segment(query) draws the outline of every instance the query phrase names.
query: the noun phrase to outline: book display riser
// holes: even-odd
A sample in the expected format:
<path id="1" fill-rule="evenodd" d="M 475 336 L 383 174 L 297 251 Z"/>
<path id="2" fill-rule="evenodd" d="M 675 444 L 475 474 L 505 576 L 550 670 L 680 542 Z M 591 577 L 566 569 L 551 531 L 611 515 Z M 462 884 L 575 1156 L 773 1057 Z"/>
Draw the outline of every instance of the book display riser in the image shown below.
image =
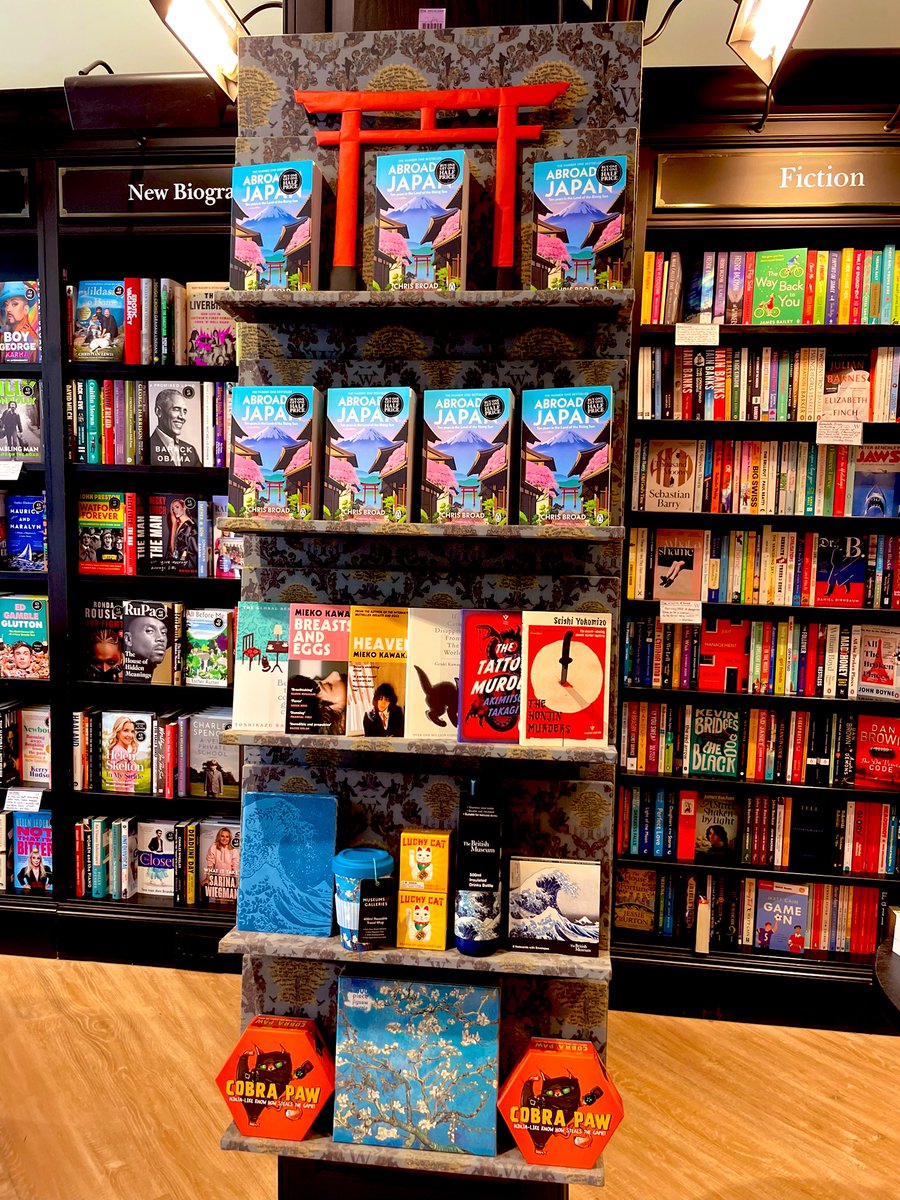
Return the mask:
<path id="1" fill-rule="evenodd" d="M 657 71 L 643 114 L 640 178 L 637 200 L 635 263 L 639 271 L 646 252 L 680 251 L 685 264 L 705 251 L 761 251 L 785 246 L 835 250 L 848 246 L 880 248 L 897 240 L 900 216 L 892 205 L 853 208 L 852 202 L 808 207 L 794 196 L 753 209 L 741 206 L 740 188 L 730 190 L 734 201 L 707 208 L 692 207 L 692 197 L 678 196 L 683 206 L 667 207 L 664 156 L 688 151 L 710 160 L 737 150 L 778 152 L 792 164 L 813 150 L 875 149 L 896 158 L 896 152 L 873 125 L 825 110 L 770 120 L 762 134 L 752 133 L 737 97 L 739 73 L 693 70 Z M 615 971 L 613 1002 L 641 1008 L 649 987 L 668 1011 L 695 1015 L 707 1012 L 747 1019 L 813 1021 L 811 1006 L 818 1008 L 823 1024 L 846 1021 L 847 997 L 854 995 L 861 1027 L 880 1022 L 871 992 L 873 956 L 807 951 L 804 956 L 766 954 L 749 947 L 698 953 L 656 934 L 639 934 L 613 926 L 612 953 Z M 637 511 L 631 502 L 635 465 L 629 452 L 625 521 L 628 528 L 704 530 L 723 537 L 733 530 L 786 530 L 847 538 L 863 532 L 896 536 L 899 520 L 760 514 Z M 716 335 L 726 349 L 747 347 L 751 355 L 766 346 L 785 353 L 823 345 L 830 352 L 871 354 L 877 346 L 898 346 L 896 325 L 795 325 L 721 324 Z M 819 801 L 829 815 L 850 799 L 895 804 L 900 793 L 706 777 L 627 772 L 621 764 L 619 786 L 728 792 L 736 797 L 796 795 L 796 801 Z M 768 440 L 815 443 L 816 421 L 638 420 L 640 398 L 634 369 L 628 439 Z M 624 687 L 620 701 L 768 710 L 787 715 L 800 708 L 824 715 L 840 710 L 888 712 L 882 704 L 802 696 L 736 695 L 692 690 Z M 888 609 L 703 602 L 703 619 L 895 625 L 896 613 Z M 898 877 L 822 870 L 784 872 L 736 863 L 720 869 L 736 876 L 837 884 L 851 880 L 885 889 L 892 904 L 900 897 Z M 635 368 L 641 347 L 675 347 L 675 324 L 642 320 L 636 302 L 634 324 Z M 620 853 L 616 863 L 664 872 L 719 871 L 715 864 L 667 862 Z M 900 427 L 894 423 L 863 421 L 862 444 L 899 444 Z M 623 600 L 623 622 L 659 616 L 659 600 Z M 700 101 L 678 113 L 671 109 L 672 86 Z M 706 163 L 697 174 L 697 195 L 704 186 Z"/>

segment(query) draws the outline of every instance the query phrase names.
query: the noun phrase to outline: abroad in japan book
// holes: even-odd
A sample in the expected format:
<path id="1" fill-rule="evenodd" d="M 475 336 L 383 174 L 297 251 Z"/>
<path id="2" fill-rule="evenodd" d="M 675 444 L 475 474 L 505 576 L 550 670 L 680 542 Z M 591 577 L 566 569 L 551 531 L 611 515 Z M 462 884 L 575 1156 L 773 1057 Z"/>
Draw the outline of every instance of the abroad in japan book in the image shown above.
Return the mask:
<path id="1" fill-rule="evenodd" d="M 525 744 L 563 747 L 587 743 L 598 746 L 608 745 L 609 693 L 609 659 L 612 634 L 612 616 L 608 613 L 524 612 L 522 616 L 522 656 L 520 742 Z"/>
<path id="2" fill-rule="evenodd" d="M 533 219 L 531 286 L 536 289 L 583 287 L 609 288 L 622 287 L 623 223 L 628 160 L 623 156 L 598 157 L 537 161 L 533 167 Z"/>
<path id="3" fill-rule="evenodd" d="M 238 516 L 292 516 L 300 520 L 317 519 L 320 515 L 322 467 L 321 463 L 322 395 L 316 388 L 303 386 L 237 386 L 232 391 L 229 487 L 229 508 Z"/>
<path id="4" fill-rule="evenodd" d="M 280 288 L 295 290 L 318 289 L 322 175 L 311 159 L 234 167 L 232 178 L 232 258 L 230 276 L 231 287 L 240 290 Z"/>
<path id="5" fill-rule="evenodd" d="M 611 387 L 599 386 L 587 388 L 526 389 L 522 393 L 522 451 L 519 524 L 547 524 L 605 525 L 610 523 L 610 439 L 614 397 Z"/>
<path id="6" fill-rule="evenodd" d="M 509 388 L 494 389 L 425 390 L 423 400 L 423 424 L 422 521 L 437 524 L 481 523 L 486 524 L 507 524 L 510 499 L 510 471 L 513 394 Z"/>
<path id="7" fill-rule="evenodd" d="M 385 154 L 376 156 L 376 222 L 372 286 L 376 290 L 457 290 L 466 288 L 469 170 L 465 150 L 422 150 L 412 153 Z"/>
<path id="8" fill-rule="evenodd" d="M 414 438 L 416 398 L 411 388 L 353 388 L 328 388 L 326 416 L 323 517 L 328 520 L 377 522 L 408 522 L 417 452 Z"/>

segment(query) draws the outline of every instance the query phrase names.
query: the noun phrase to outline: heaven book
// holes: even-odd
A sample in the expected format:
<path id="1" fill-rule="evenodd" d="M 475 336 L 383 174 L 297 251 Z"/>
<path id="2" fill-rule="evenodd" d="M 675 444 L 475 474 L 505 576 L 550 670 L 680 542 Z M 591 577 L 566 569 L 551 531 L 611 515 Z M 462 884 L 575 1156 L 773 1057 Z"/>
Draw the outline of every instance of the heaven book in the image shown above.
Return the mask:
<path id="1" fill-rule="evenodd" d="M 462 643 L 459 700 L 458 741 L 463 742 L 519 742 L 522 638 L 522 613 L 493 610 L 463 610 L 461 616 Z"/>
<path id="2" fill-rule="evenodd" d="M 174 897 L 174 866 L 175 820 L 155 820 L 138 822 L 137 851 L 137 894 L 158 897 Z"/>
<path id="3" fill-rule="evenodd" d="M 659 529 L 656 533 L 653 573 L 652 598 L 656 600 L 703 600 L 704 538 L 704 530 L 685 530 Z"/>
<path id="4" fill-rule="evenodd" d="M 510 501 L 510 471 L 513 394 L 510 389 L 472 389 L 453 391 L 425 390 L 423 400 L 421 520 L 435 524 L 457 524 L 466 523 L 507 524 Z"/>
<path id="5" fill-rule="evenodd" d="M 740 735 L 740 710 L 716 708 L 705 708 L 694 706 L 691 711 L 691 724 L 685 731 L 690 774 L 736 779 L 739 772 L 738 755 Z"/>
<path id="6" fill-rule="evenodd" d="M 74 315 L 74 329 L 72 343 L 72 356 L 75 361 L 112 362 L 122 362 L 124 358 L 125 324 L 125 289 L 123 280 L 108 281 L 83 281 L 78 284 Z"/>
<path id="7" fill-rule="evenodd" d="M 0 378 L 0 460 L 31 462 L 43 462 L 42 426 L 43 422 L 40 384 L 36 379 Z"/>
<path id="8" fill-rule="evenodd" d="M 469 169 L 465 150 L 423 150 L 410 153 L 376 155 L 376 222 L 372 287 L 378 290 L 457 290 L 466 288 L 468 221 Z"/>
<path id="9" fill-rule="evenodd" d="M 41 362 L 40 283 L 34 279 L 0 282 L 0 356 L 0 364 L 37 364 Z"/>
<path id="10" fill-rule="evenodd" d="M 736 862 L 738 857 L 738 842 L 741 806 L 740 801 L 727 793 L 711 792 L 701 792 L 696 803 L 694 858 L 698 861 Z"/>
<path id="11" fill-rule="evenodd" d="M 611 288 L 622 286 L 623 224 L 628 160 L 623 156 L 600 157 L 536 161 L 533 167 L 533 223 L 531 285 L 537 289 L 583 287 Z"/>
<path id="12" fill-rule="evenodd" d="M 103 791 L 125 794 L 150 794 L 151 784 L 155 715 L 149 712 L 121 711 L 109 711 L 102 712 L 100 757 L 101 769 L 101 787 Z"/>
<path id="13" fill-rule="evenodd" d="M 335 1092 L 346 1099 L 335 1105 L 333 1141 L 492 1158 L 496 1153 L 500 1004 L 500 987 L 476 987 L 461 981 L 457 983 L 343 976 L 338 981 L 335 1069 Z"/>
<path id="14" fill-rule="evenodd" d="M 587 388 L 525 389 L 522 394 L 522 458 L 519 494 L 520 524 L 550 525 L 554 524 L 609 525 L 611 504 L 610 443 L 614 391 L 606 385 Z"/>
<path id="15" fill-rule="evenodd" d="M 405 725 L 408 613 L 406 608 L 351 606 L 346 733 L 351 736 L 382 737 L 405 737 Z"/>
<path id="16" fill-rule="evenodd" d="M 241 746 L 221 744 L 220 735 L 234 725 L 232 709 L 211 707 L 190 715 L 188 731 L 188 791 L 191 796 L 202 796 L 210 799 L 237 800 L 240 796 L 241 760 Z"/>
<path id="17" fill-rule="evenodd" d="M 127 600 L 122 601 L 124 660 L 121 676 L 123 682 L 168 685 L 182 683 L 183 604 L 175 601 Z"/>
<path id="18" fill-rule="evenodd" d="M 198 848 L 199 902 L 205 905 L 232 910 L 236 909 L 240 872 L 241 823 L 223 818 L 204 820 L 200 823 Z"/>
<path id="19" fill-rule="evenodd" d="M 294 290 L 318 290 L 321 213 L 322 175 L 311 159 L 234 167 L 232 177 L 232 255 L 230 279 L 231 288 L 256 290 L 275 288 Z"/>
<path id="20" fill-rule="evenodd" d="M 415 463 L 415 395 L 411 388 L 353 388 L 328 388 L 326 414 L 324 495 L 322 516 L 327 520 L 377 522 L 408 522 Z"/>
<path id="21" fill-rule="evenodd" d="M 351 622 L 349 605 L 291 604 L 288 630 L 287 687 L 285 733 L 345 735 L 348 698 L 348 668 Z"/>
<path id="22" fill-rule="evenodd" d="M 759 879 L 756 886 L 755 945 L 760 950 L 785 952 L 798 955 L 804 952 L 807 928 L 809 889 L 806 885 Z"/>
<path id="23" fill-rule="evenodd" d="M 15 891 L 37 894 L 48 894 L 53 892 L 53 849 L 51 811 L 40 810 L 36 812 L 13 812 L 6 817 L 12 821 L 11 848 L 9 867 Z"/>
<path id="24" fill-rule="evenodd" d="M 461 621 L 459 609 L 410 609 L 408 619 L 408 650 L 406 690 L 406 736 L 410 738 L 432 738 L 457 741 L 461 644 Z"/>
<path id="25" fill-rule="evenodd" d="M 49 679 L 50 675 L 47 610 L 47 597 L 10 595 L 0 595 L 0 678 L 7 680 L 24 680 Z"/>
<path id="26" fill-rule="evenodd" d="M 648 461 L 645 498 L 641 506 L 644 511 L 695 512 L 695 493 L 697 484 L 698 450 L 696 441 L 651 440 L 648 445 Z"/>
<path id="27" fill-rule="evenodd" d="M 755 256 L 752 305 L 752 325 L 798 325 L 802 323 L 806 270 L 807 249 L 801 248 L 785 250 L 758 251 Z"/>
<path id="28" fill-rule="evenodd" d="M 607 613 L 523 612 L 522 617 L 522 654 L 520 742 L 524 745 L 568 746 L 587 743 L 599 746 L 608 745 L 609 695 L 609 660 L 612 632 L 612 616 Z"/>
<path id="29" fill-rule="evenodd" d="M 149 384 L 149 465 L 164 467 L 200 467 L 203 463 L 202 390 L 198 382 L 152 380 Z"/>
<path id="30" fill-rule="evenodd" d="M 333 862 L 336 840 L 337 800 L 330 794 L 299 794 L 279 792 L 246 792 L 243 797 L 241 828 L 241 868 L 238 893 L 237 929 L 265 933 L 284 933 L 326 938 L 331 934 L 334 885 Z"/>
<path id="31" fill-rule="evenodd" d="M 234 727 L 247 731 L 284 733 L 287 691 L 286 661 L 290 647 L 288 639 L 290 606 L 285 603 L 242 601 L 238 605 L 234 660 Z"/>
<path id="32" fill-rule="evenodd" d="M 509 949 L 530 952 L 550 952 L 586 957 L 599 956 L 601 862 L 534 858 L 513 855 L 509 861 L 508 941 Z"/>
<path id="33" fill-rule="evenodd" d="M 187 282 L 186 287 L 187 321 L 187 361 L 189 366 L 233 366 L 236 358 L 235 320 L 215 302 L 215 292 L 228 290 L 228 282 Z"/>
<path id="34" fill-rule="evenodd" d="M 291 516 L 301 520 L 317 519 L 320 515 L 322 470 L 321 453 L 322 423 L 322 395 L 316 388 L 301 386 L 237 386 L 232 390 L 229 483 L 229 503 L 235 514 L 241 516 Z"/>

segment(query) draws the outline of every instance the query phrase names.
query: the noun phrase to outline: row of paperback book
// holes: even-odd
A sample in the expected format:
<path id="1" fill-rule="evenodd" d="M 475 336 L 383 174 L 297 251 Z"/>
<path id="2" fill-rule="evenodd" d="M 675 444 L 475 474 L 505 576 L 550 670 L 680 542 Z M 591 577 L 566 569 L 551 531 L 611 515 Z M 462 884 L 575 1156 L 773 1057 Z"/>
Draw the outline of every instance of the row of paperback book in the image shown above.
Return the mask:
<path id="1" fill-rule="evenodd" d="M 66 286 L 70 359 L 74 361 L 119 362 L 136 365 L 185 366 L 232 366 L 235 362 L 235 322 L 214 301 L 215 292 L 225 289 L 228 284 L 215 282 L 190 282 L 185 285 L 173 280 L 129 277 L 121 280 L 92 280 Z"/>
<path id="2" fill-rule="evenodd" d="M 365 284 L 375 290 L 460 290 L 467 285 L 469 193 L 470 165 L 464 149 L 422 150 L 375 155 L 375 240 L 372 265 Z M 531 283 L 534 288 L 622 287 L 623 223 L 628 158 L 621 156 L 535 161 L 531 170 L 534 193 Z M 287 288 L 293 290 L 318 289 L 323 181 L 320 170 L 310 159 L 234 167 L 233 175 L 231 287 L 238 289 Z"/>
<path id="3" fill-rule="evenodd" d="M 78 500 L 78 569 L 80 574 L 111 576 L 162 575 L 238 579 L 243 558 L 243 540 L 222 533 L 219 527 L 227 512 L 227 497 L 178 493 L 140 495 L 130 492 L 92 492 L 80 494 Z"/>
<path id="4" fill-rule="evenodd" d="M 166 712 L 108 710 L 97 706 L 73 711 L 73 789 L 126 794 L 146 794 L 168 798 L 198 796 L 220 800 L 236 800 L 239 795 L 241 756 L 239 747 L 219 745 L 219 734 L 232 727 L 232 709 L 212 706 L 201 710 L 172 709 Z"/>
<path id="5" fill-rule="evenodd" d="M 800 883 L 716 873 L 620 866 L 617 870 L 613 926 L 627 935 L 663 939 L 701 951 L 752 949 L 761 953 L 781 952 L 793 955 L 815 952 L 861 955 L 873 955 L 885 926 L 888 892 L 873 886 L 832 883 Z"/>
<path id="6" fill-rule="evenodd" d="M 53 854 L 52 815 L 49 810 L 27 811 L 15 811 L 0 809 L 0 892 L 11 891 L 40 895 L 52 894 L 53 889 Z"/>
<path id="7" fill-rule="evenodd" d="M 66 383 L 66 406 L 69 434 L 69 454 L 71 461 L 90 464 L 115 465 L 145 464 L 162 467 L 226 467 L 227 461 L 231 385 L 221 382 L 102 379 L 76 379 Z"/>
<path id="8" fill-rule="evenodd" d="M 50 710 L 48 705 L 27 705 L 15 700 L 0 702 L 0 786 L 22 786 L 40 789 L 48 788 L 51 783 L 50 742 Z"/>
<path id="9" fill-rule="evenodd" d="M 897 422 L 900 384 L 900 347 L 880 346 L 869 351 L 849 352 L 823 347 L 780 349 L 776 347 L 678 347 L 641 345 L 638 360 L 638 419 L 763 421 L 815 421 L 826 419 Z"/>
<path id="10" fill-rule="evenodd" d="M 109 683 L 137 683 L 228 688 L 232 677 L 233 648 L 232 637 L 234 612 L 232 608 L 189 608 L 179 601 L 102 598 L 91 601 L 84 608 L 84 652 L 79 677 Z"/>
<path id="11" fill-rule="evenodd" d="M 644 252 L 641 304 L 641 324 L 674 323 L 680 321 L 737 325 L 886 325 L 900 323 L 900 259 L 891 243 L 881 250 L 869 249 L 813 250 L 805 248 L 759 251 L 706 251 L 684 262 L 680 252 Z"/>
<path id="12" fill-rule="evenodd" d="M 140 820 L 135 816 L 112 818 L 102 815 L 79 817 L 74 826 L 74 880 L 76 897 L 127 901 L 139 896 L 161 899 L 171 898 L 176 906 L 208 906 L 231 910 L 236 909 L 240 851 L 240 824 L 226 817 L 198 818 L 177 822 L 167 819 Z"/>
<path id="13" fill-rule="evenodd" d="M 335 604 L 295 604 L 247 601 L 239 603 L 235 639 L 234 726 L 254 732 L 420 738 L 467 742 L 508 742 L 555 746 L 608 744 L 609 698 L 608 680 L 612 625 L 609 613 L 588 613 L 386 608 Z"/>
<path id="14" fill-rule="evenodd" d="M 797 871 L 836 871 L 851 874 L 892 875 L 898 870 L 898 804 L 850 799 L 825 812 L 819 798 L 811 800 L 788 794 L 751 794 L 739 799 L 728 793 L 650 785 L 620 787 L 617 838 L 620 855 L 676 861 L 730 863 Z"/>
<path id="15" fill-rule="evenodd" d="M 440 524 L 609 524 L 610 499 L 609 444 L 614 401 L 612 388 L 605 386 L 523 390 L 520 401 L 509 388 L 425 390 L 421 400 L 410 387 L 328 388 L 326 398 L 314 387 L 235 387 L 232 396 L 230 511 L 241 516 L 290 515 L 346 521 L 418 521 Z"/>
<path id="16" fill-rule="evenodd" d="M 819 445 L 802 442 L 744 440 L 701 440 L 637 439 L 634 444 L 632 510 L 651 512 L 685 512 L 852 517 L 894 517 L 900 512 L 900 445 Z"/>
<path id="17" fill-rule="evenodd" d="M 628 773 L 723 779 L 890 791 L 900 787 L 900 768 L 895 760 L 900 737 L 900 719 L 854 711 L 818 712 L 807 710 L 781 711 L 759 706 L 742 709 L 675 703 L 660 703 L 628 700 L 623 705 L 620 760 Z"/>
<path id="18" fill-rule="evenodd" d="M 724 533 L 699 530 L 653 529 L 630 529 L 626 582 L 627 599 L 670 599 L 844 609 L 897 610 L 900 606 L 900 576 L 897 539 L 891 535 L 869 534 L 846 538 L 819 534 L 778 531 L 767 525 L 761 530 L 734 530 Z"/>
<path id="19" fill-rule="evenodd" d="M 816 622 L 792 617 L 782 621 L 704 621 L 700 626 L 659 622 L 656 618 L 630 620 L 625 626 L 624 677 L 625 685 L 668 688 L 699 688 L 704 691 L 738 694 L 894 701 L 900 699 L 900 631 L 897 627 Z"/>

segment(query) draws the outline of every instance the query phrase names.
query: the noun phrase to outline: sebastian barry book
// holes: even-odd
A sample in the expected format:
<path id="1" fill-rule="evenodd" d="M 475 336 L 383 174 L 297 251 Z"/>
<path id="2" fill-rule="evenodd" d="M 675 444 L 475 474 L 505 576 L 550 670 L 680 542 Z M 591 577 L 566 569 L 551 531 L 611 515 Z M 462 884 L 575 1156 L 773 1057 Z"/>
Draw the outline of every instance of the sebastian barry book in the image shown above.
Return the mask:
<path id="1" fill-rule="evenodd" d="M 600 746 L 608 744 L 609 658 L 612 632 L 611 615 L 604 613 L 526 612 L 522 614 L 522 656 L 520 741 L 524 744 L 563 746 L 588 742 Z"/>
<path id="2" fill-rule="evenodd" d="M 323 516 L 326 520 L 375 522 L 408 522 L 416 454 L 414 435 L 416 398 L 411 388 L 354 388 L 329 388 L 327 392 Z"/>
<path id="3" fill-rule="evenodd" d="M 610 523 L 610 434 L 613 411 L 613 391 L 608 385 L 585 388 L 525 389 L 522 394 L 522 452 L 519 524 L 552 524 L 605 525 Z"/>
<path id="4" fill-rule="evenodd" d="M 322 397 L 317 389 L 305 386 L 273 387 L 240 386 L 233 388 L 229 491 L 229 507 L 239 516 L 290 516 L 306 520 L 319 517 L 321 476 Z"/>
<path id="5" fill-rule="evenodd" d="M 604 157 L 537 161 L 533 168 L 533 231 L 531 285 L 536 288 L 609 287 L 622 287 L 621 265 L 623 238 L 623 217 L 627 176 L 627 159 L 621 155 Z"/>
<path id="6" fill-rule="evenodd" d="M 276 288 L 295 290 L 318 288 L 319 247 L 322 176 L 312 160 L 303 160 L 235 167 L 232 176 L 232 227 L 233 241 L 230 280 L 232 288 L 254 290 Z"/>
<path id="7" fill-rule="evenodd" d="M 425 390 L 423 400 L 424 424 L 422 446 L 424 464 L 421 495 L 421 521 L 443 525 L 466 523 L 507 524 L 510 497 L 510 464 L 513 394 L 509 388 L 448 391 Z"/>
<path id="8" fill-rule="evenodd" d="M 463 610 L 461 617 L 462 644 L 459 704 L 458 740 L 462 742 L 519 742 L 522 636 L 522 613 L 493 610 Z"/>

